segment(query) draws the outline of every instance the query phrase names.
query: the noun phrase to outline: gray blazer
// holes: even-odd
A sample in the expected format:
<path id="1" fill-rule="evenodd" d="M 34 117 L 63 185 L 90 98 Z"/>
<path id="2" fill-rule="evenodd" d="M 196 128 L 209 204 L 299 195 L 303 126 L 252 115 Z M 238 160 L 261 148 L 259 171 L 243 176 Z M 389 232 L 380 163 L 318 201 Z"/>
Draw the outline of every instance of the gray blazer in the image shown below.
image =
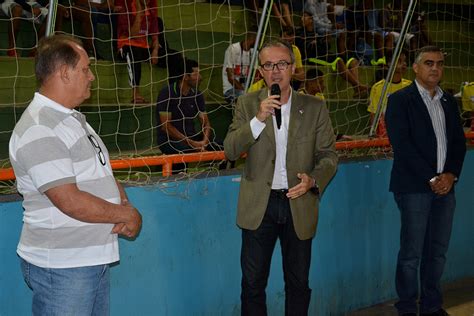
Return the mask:
<path id="1" fill-rule="evenodd" d="M 257 229 L 261 223 L 265 213 L 270 193 L 275 166 L 276 148 L 273 121 L 272 117 L 267 118 L 265 128 L 256 140 L 253 137 L 250 126 L 250 120 L 256 115 L 260 102 L 268 96 L 268 88 L 239 97 L 237 103 L 233 120 L 224 143 L 225 154 L 229 160 L 237 160 L 242 153 L 247 153 L 246 163 L 242 176 L 238 204 L 237 225 L 242 228 L 252 230 Z M 301 181 L 297 178 L 297 173 L 306 173 L 315 179 L 321 194 L 335 173 L 338 159 L 335 149 L 335 137 L 327 109 L 324 102 L 312 96 L 299 94 L 292 90 L 292 102 L 289 125 L 286 163 L 288 182 L 290 188 L 296 185 Z M 306 194 L 290 201 L 292 216 L 297 235 L 301 240 L 310 239 L 315 235 L 318 218 L 319 197 L 310 190 Z"/>

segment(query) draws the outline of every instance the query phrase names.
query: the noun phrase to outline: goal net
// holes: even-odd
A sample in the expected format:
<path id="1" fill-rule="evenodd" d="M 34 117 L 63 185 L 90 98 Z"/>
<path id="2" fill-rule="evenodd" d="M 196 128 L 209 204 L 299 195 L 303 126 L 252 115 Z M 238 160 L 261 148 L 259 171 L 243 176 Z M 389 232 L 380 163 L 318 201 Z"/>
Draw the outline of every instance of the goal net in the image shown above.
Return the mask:
<path id="1" fill-rule="evenodd" d="M 88 0 L 71 2 L 59 0 L 54 20 L 56 32 L 71 34 L 81 39 L 91 58 L 91 68 L 96 78 L 92 86 L 92 96 L 79 108 L 104 141 L 113 159 L 132 159 L 163 155 L 163 147 L 159 146 L 160 132 L 163 128 L 162 111 L 157 110 L 157 100 L 167 86 L 168 101 L 180 94 L 175 84 L 180 69 L 186 65 L 181 57 L 196 61 L 202 77 L 198 89 L 192 97 L 202 94 L 205 104 L 205 111 L 189 112 L 194 125 L 189 139 L 198 139 L 203 129 L 202 113 L 206 113 L 210 126 L 210 136 L 215 143 L 222 143 L 232 119 L 233 105 L 224 99 L 223 82 L 225 78 L 223 71 L 225 52 L 229 45 L 244 40 L 249 32 L 256 32 L 264 1 L 242 0 L 199 1 L 171 0 L 114 0 Z M 384 34 L 399 32 L 406 8 L 396 6 L 401 1 L 314 1 L 315 7 L 304 7 L 303 1 L 291 1 L 288 7 L 275 1 L 268 24 L 264 23 L 262 39 L 281 37 L 283 31 L 292 30 L 303 58 L 302 72 L 311 76 L 300 82 L 295 79 L 295 85 L 307 92 L 311 88 L 305 84 L 321 75 L 324 85 L 315 92 L 326 101 L 338 139 L 341 156 L 350 158 L 371 156 L 384 157 L 390 155 L 390 149 L 377 147 L 381 143 L 373 142 L 373 147 L 350 145 L 384 135 L 369 135 L 372 123 L 369 105 L 377 106 L 378 98 L 371 99 L 370 88 L 385 77 L 391 53 L 399 40 L 394 35 L 392 43 Z M 408 68 L 403 78 L 413 79 L 411 68 L 414 49 L 423 44 L 439 45 L 446 53 L 446 64 L 442 88 L 454 94 L 459 93 L 459 103 L 462 107 L 466 130 L 470 124 L 474 75 L 474 54 L 472 48 L 474 41 L 473 9 L 467 0 L 447 0 L 443 1 L 418 1 L 409 31 L 411 38 L 405 38 Z M 0 167 L 9 168 L 8 141 L 15 124 L 37 90 L 33 57 L 38 39 L 44 34 L 48 10 L 39 4 L 17 10 L 12 0 L 5 0 L 1 5 L 0 26 Z M 135 26 L 130 19 L 136 17 L 136 12 L 142 12 L 147 22 L 159 23 L 155 26 L 147 25 L 149 46 L 157 35 L 160 48 L 157 60 L 147 55 L 141 59 L 137 51 L 131 50 L 127 56 L 140 61 L 141 73 L 138 84 L 135 72 L 131 74 L 126 53 L 118 32 L 123 31 L 125 18 L 130 33 Z M 183 177 L 195 177 L 224 167 L 217 155 L 209 161 L 174 164 L 173 171 Z M 162 166 L 146 165 L 117 170 L 119 178 L 128 182 L 149 183 L 154 175 L 163 175 Z M 178 142 L 168 135 L 168 144 L 179 152 Z M 312 37 L 316 40 L 316 46 L 307 45 L 301 37 Z M 312 29 L 306 26 L 307 14 L 311 14 Z M 154 19 L 149 11 L 153 11 L 162 20 Z M 129 84 L 135 80 L 134 88 Z"/>

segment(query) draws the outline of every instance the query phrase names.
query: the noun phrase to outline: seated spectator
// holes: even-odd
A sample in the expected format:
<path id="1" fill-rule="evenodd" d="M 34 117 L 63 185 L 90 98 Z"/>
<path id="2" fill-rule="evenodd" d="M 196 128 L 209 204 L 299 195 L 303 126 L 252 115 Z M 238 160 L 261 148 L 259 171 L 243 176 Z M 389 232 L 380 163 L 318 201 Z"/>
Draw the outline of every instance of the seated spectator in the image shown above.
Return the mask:
<path id="1" fill-rule="evenodd" d="M 307 94 L 315 96 L 322 100 L 326 100 L 323 94 L 325 89 L 324 75 L 322 71 L 316 68 L 309 68 L 306 73 L 306 78 L 304 82 L 304 86 L 298 90 L 298 93 Z"/>
<path id="2" fill-rule="evenodd" d="M 338 21 L 336 21 L 336 16 L 334 10 L 334 6 L 330 4 L 325 0 L 308 0 L 305 4 L 305 11 L 311 14 L 313 18 L 314 31 L 317 35 L 322 36 L 336 36 L 337 47 L 339 56 L 346 56 L 346 34 L 344 25 Z"/>
<path id="3" fill-rule="evenodd" d="M 416 40 L 412 42 L 415 49 L 418 49 L 425 46 L 432 45 L 433 41 L 429 38 L 427 27 L 425 23 L 425 12 L 420 9 L 420 0 L 416 6 L 414 14 L 412 18 L 410 29 L 410 33 L 414 34 Z"/>
<path id="4" fill-rule="evenodd" d="M 157 131 L 157 140 L 160 150 L 165 154 L 172 154 L 196 152 L 203 151 L 222 150 L 222 146 L 220 142 L 216 142 L 213 138 L 210 122 L 205 107 L 205 102 L 203 94 L 197 89 L 201 78 L 197 61 L 187 59 L 180 65 L 175 66 L 180 69 L 180 75 L 178 80 L 163 88 L 160 92 L 157 100 L 156 113 L 158 126 Z M 185 169 L 185 164 L 177 164 L 172 166 L 175 172 Z M 200 123 L 201 129 L 196 131 L 194 119 L 198 116 Z"/>
<path id="5" fill-rule="evenodd" d="M 152 65 L 158 63 L 158 31 L 157 8 L 156 0 L 116 0 L 115 6 L 119 13 L 117 30 L 118 34 L 118 47 L 121 57 L 126 61 L 129 75 L 129 82 L 132 88 L 132 104 L 147 103 L 149 102 L 140 94 L 139 89 L 141 77 L 141 63 L 145 61 L 150 61 Z M 151 46 L 149 43 L 149 37 L 151 37 Z"/>
<path id="6" fill-rule="evenodd" d="M 466 114 L 463 116 L 468 118 L 468 126 L 470 120 L 470 127 L 471 131 L 474 131 L 474 82 L 469 82 L 471 83 L 466 82 L 462 87 L 461 92 L 462 107 L 462 111 Z M 474 140 L 471 140 L 471 143 L 474 143 Z"/>
<path id="7" fill-rule="evenodd" d="M 66 17 L 70 17 L 72 23 L 77 22 L 80 26 L 83 37 L 81 39 L 90 58 L 103 59 L 98 53 L 94 44 L 94 39 L 97 38 L 97 34 L 98 23 L 107 24 L 111 27 L 112 41 L 115 43 L 117 27 L 117 16 L 114 14 L 115 10 L 114 0 L 74 0 L 69 7 L 66 7 L 67 13 Z"/>
<path id="8" fill-rule="evenodd" d="M 295 71 L 292 77 L 292 87 L 297 90 L 301 82 L 304 81 L 305 77 L 301 53 L 299 49 L 295 44 L 295 33 L 293 27 L 287 27 L 283 28 L 280 34 L 282 40 L 286 41 L 291 45 L 293 52 L 295 56 Z"/>
<path id="9" fill-rule="evenodd" d="M 225 53 L 224 62 L 222 71 L 223 89 L 223 93 L 225 98 L 228 103 L 233 103 L 235 99 L 245 92 L 245 84 L 246 80 L 249 75 L 250 65 L 252 59 L 253 49 L 256 39 L 256 34 L 252 32 L 247 32 L 244 39 L 242 41 L 231 44 L 227 49 Z"/>
<path id="10" fill-rule="evenodd" d="M 16 41 L 19 30 L 20 29 L 21 19 L 23 15 L 23 10 L 21 6 L 12 0 L 6 0 L 1 4 L 1 8 L 5 15 L 10 18 L 10 21 L 8 33 L 8 46 L 7 55 L 11 57 L 17 57 L 18 53 L 16 49 Z M 33 18 L 33 14 L 29 14 L 29 18 Z M 24 17 L 27 17 L 26 13 Z"/>
<path id="11" fill-rule="evenodd" d="M 291 4 L 291 0 L 276 0 L 273 2 L 272 9 L 273 15 L 279 20 L 281 27 L 293 27 L 292 14 L 290 6 Z M 254 18 L 252 22 L 253 24 L 257 24 L 259 17 L 258 10 L 260 4 L 260 0 L 244 0 L 243 3 L 245 8 L 247 8 L 251 11 Z"/>
<path id="12" fill-rule="evenodd" d="M 387 137 L 387 134 L 385 124 L 384 115 L 386 107 L 386 103 L 389 95 L 397 91 L 410 85 L 413 82 L 410 80 L 402 78 L 406 72 L 407 68 L 407 52 L 402 52 L 398 60 L 392 79 L 391 83 L 387 86 L 387 97 L 384 102 L 382 106 L 382 112 L 379 121 L 377 129 L 377 137 Z M 373 122 L 382 94 L 382 90 L 385 83 L 385 79 L 382 79 L 373 85 L 370 92 L 369 103 L 367 111 L 371 113 L 371 123 Z M 391 63 L 391 57 L 389 57 L 389 63 Z"/>
<path id="13" fill-rule="evenodd" d="M 258 0 L 243 0 L 242 3 L 245 10 L 249 10 L 250 12 L 250 23 L 248 24 L 254 25 L 258 25 L 259 19 L 259 9 L 260 1 Z"/>
<path id="14" fill-rule="evenodd" d="M 358 54 L 358 58 L 363 61 L 365 65 L 386 65 L 385 57 L 384 42 L 393 36 L 386 32 L 383 31 L 379 24 L 379 10 L 375 8 L 374 0 L 364 0 L 356 2 L 356 4 L 347 8 L 344 13 L 345 17 L 345 23 L 347 31 L 347 46 L 349 52 Z"/>
<path id="15" fill-rule="evenodd" d="M 298 93 L 312 95 L 324 101 L 325 99 L 323 94 L 325 89 L 324 76 L 323 72 L 321 70 L 314 68 L 310 68 L 306 73 L 306 77 L 304 86 L 298 90 Z M 352 140 L 352 137 L 337 132 L 336 128 L 334 131 L 336 135 L 336 141 L 341 141 Z"/>
<path id="16" fill-rule="evenodd" d="M 290 0 L 275 0 L 272 6 L 272 10 L 274 15 L 279 21 L 282 28 L 294 28 L 292 17 L 292 12 L 290 8 L 291 2 Z"/>
<path id="17" fill-rule="evenodd" d="M 304 70 L 301 55 L 301 53 L 298 48 L 294 43 L 295 37 L 293 28 L 284 28 L 281 32 L 281 39 L 286 41 L 291 44 L 292 49 L 295 57 L 295 71 L 292 77 L 292 87 L 297 90 L 299 87 L 301 82 L 305 80 L 304 74 Z M 249 88 L 247 92 L 252 92 L 257 91 L 267 86 L 262 78 L 254 82 Z"/>
<path id="18" fill-rule="evenodd" d="M 46 20 L 48 13 L 49 0 L 38 0 L 35 2 L 28 2 L 25 0 L 6 0 L 1 4 L 1 8 L 5 15 L 10 18 L 10 23 L 8 33 L 8 46 L 7 55 L 11 57 L 16 57 L 19 55 L 17 50 L 16 43 L 17 36 L 20 29 L 21 21 L 25 19 L 33 22 L 33 27 L 36 31 L 37 35 L 37 40 L 41 39 L 45 34 Z M 55 26 L 55 30 L 61 30 L 62 23 L 58 22 Z M 64 13 L 58 6 L 58 17 L 62 17 Z M 32 53 L 34 53 L 34 47 L 37 45 L 34 45 Z"/>
<path id="19" fill-rule="evenodd" d="M 337 72 L 345 80 L 353 86 L 354 90 L 354 98 L 366 98 L 368 94 L 368 87 L 359 82 L 358 69 L 360 62 L 355 58 L 350 58 L 345 64 L 342 58 L 337 56 L 337 53 L 333 53 L 329 52 L 330 46 L 326 36 L 319 36 L 314 32 L 313 19 L 310 13 L 305 11 L 302 17 L 303 28 L 297 29 L 296 34 L 295 43 L 302 55 L 303 62 L 308 63 L 315 63 L 319 65 L 330 66 L 332 70 Z"/>
<path id="20" fill-rule="evenodd" d="M 392 35 L 386 39 L 385 43 L 387 54 L 391 54 L 395 48 L 395 44 L 400 38 L 400 33 L 402 29 L 403 25 L 404 18 L 406 14 L 404 3 L 404 0 L 398 1 L 390 1 L 384 8 L 382 12 L 381 19 L 381 24 L 384 31 Z M 410 52 L 415 52 L 418 48 L 418 43 L 417 39 L 413 33 L 406 33 L 405 38 L 405 44 L 410 47 Z"/>

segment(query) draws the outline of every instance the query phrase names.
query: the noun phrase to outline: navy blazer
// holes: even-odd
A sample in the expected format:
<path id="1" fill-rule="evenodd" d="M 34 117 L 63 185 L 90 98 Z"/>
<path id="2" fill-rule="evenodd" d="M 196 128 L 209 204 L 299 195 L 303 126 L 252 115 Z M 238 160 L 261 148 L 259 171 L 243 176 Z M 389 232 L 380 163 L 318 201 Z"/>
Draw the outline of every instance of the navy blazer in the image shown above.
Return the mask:
<path id="1" fill-rule="evenodd" d="M 418 90 L 415 81 L 409 86 L 389 96 L 385 118 L 388 134 L 394 153 L 394 160 L 391 174 L 390 191 L 398 193 L 409 193 L 432 192 L 428 181 L 437 175 L 437 144 L 434 130 L 429 113 Z M 466 142 L 463 129 L 460 120 L 460 116 L 457 103 L 451 95 L 444 93 L 441 99 L 441 103 L 444 111 L 446 124 L 447 150 L 446 160 L 443 173 L 451 173 L 459 177 L 462 167 L 466 150 Z"/>

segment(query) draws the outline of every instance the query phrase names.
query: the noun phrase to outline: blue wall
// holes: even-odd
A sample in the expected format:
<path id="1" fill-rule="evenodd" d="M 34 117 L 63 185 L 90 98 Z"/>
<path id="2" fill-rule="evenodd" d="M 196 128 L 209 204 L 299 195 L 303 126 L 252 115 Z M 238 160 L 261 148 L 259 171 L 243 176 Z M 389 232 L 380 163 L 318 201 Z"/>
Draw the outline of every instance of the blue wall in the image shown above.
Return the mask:
<path id="1" fill-rule="evenodd" d="M 121 240 L 121 263 L 112 268 L 112 315 L 240 315 L 240 309 L 240 231 L 235 225 L 235 214 L 239 184 L 239 175 L 231 175 L 145 187 L 131 187 L 127 189 L 130 198 L 143 215 L 144 225 L 139 238 L 134 241 Z M 318 232 L 314 241 L 310 283 L 313 290 L 310 311 L 312 315 L 335 315 L 393 298 L 395 294 L 393 284 L 395 260 L 398 246 L 399 216 L 392 196 L 387 190 L 391 164 L 389 160 L 342 163 L 337 174 L 323 197 Z M 15 251 L 21 227 L 21 202 L 0 203 L 0 315 L 29 315 L 31 294 L 22 280 Z M 451 245 L 444 277 L 446 281 L 474 275 L 474 211 L 474 150 L 467 155 L 463 174 L 457 187 L 458 202 Z M 267 294 L 270 315 L 281 315 L 284 307 L 284 295 L 281 268 L 280 248 L 276 248 Z"/>

